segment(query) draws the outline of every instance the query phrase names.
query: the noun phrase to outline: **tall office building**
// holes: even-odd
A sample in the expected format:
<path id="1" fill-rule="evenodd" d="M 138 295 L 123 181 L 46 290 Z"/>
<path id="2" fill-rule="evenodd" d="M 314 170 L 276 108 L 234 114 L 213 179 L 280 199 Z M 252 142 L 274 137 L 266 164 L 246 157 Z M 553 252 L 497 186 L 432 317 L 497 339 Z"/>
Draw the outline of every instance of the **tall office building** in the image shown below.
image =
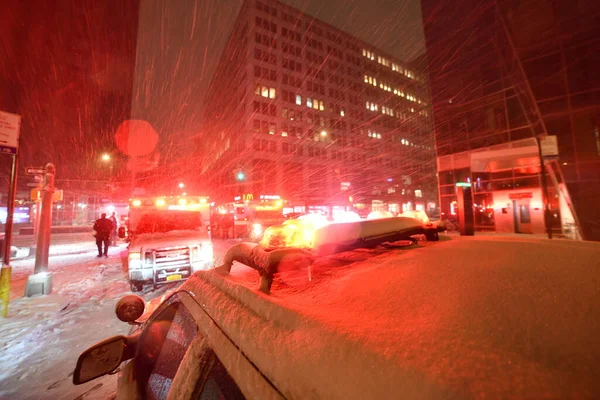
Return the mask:
<path id="1" fill-rule="evenodd" d="M 542 233 L 548 225 L 556 232 L 600 241 L 600 75 L 597 70 L 600 59 L 600 3 L 592 1 L 543 0 L 461 0 L 450 2 L 439 0 L 422 0 L 422 4 L 434 117 L 441 210 L 446 218 L 457 212 L 455 186 L 457 182 L 473 183 L 476 228 L 501 232 Z M 545 197 L 536 137 L 541 139 L 548 192 Z M 550 208 L 544 224 L 544 206 L 547 198 Z M 554 139 L 557 143 L 557 153 L 553 147 Z"/>
<path id="2" fill-rule="evenodd" d="M 197 139 L 203 174 L 216 194 L 224 200 L 243 194 L 277 194 L 288 200 L 288 205 L 302 212 L 306 207 L 345 208 L 352 206 L 360 211 L 388 209 L 395 213 L 410 209 L 422 209 L 434 212 L 438 199 L 434 166 L 434 154 L 427 85 L 424 75 L 410 66 L 339 29 L 278 1 L 250 1 L 244 2 L 208 93 L 203 116 L 204 126 Z"/>

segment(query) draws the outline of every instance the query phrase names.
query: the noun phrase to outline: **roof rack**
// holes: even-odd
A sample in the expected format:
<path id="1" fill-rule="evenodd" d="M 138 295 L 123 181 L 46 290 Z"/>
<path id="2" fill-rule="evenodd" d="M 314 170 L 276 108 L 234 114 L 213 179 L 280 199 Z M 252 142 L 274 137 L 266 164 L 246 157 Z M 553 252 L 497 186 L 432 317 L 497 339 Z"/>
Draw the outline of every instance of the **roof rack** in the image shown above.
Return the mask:
<path id="1" fill-rule="evenodd" d="M 268 249 L 258 243 L 243 242 L 232 246 L 226 253 L 223 264 L 215 269 L 218 273 L 225 275 L 229 274 L 234 261 L 244 264 L 258 271 L 261 278 L 259 290 L 269 295 L 274 276 L 278 271 L 282 262 L 291 263 L 294 269 L 309 268 L 316 258 L 361 248 L 372 248 L 382 244 L 404 240 L 411 240 L 411 235 L 424 234 L 429 241 L 439 241 L 438 229 L 430 225 L 425 225 L 420 221 L 412 218 L 398 217 L 381 219 L 329 224 L 315 231 L 315 236 L 312 249 L 308 249 L 293 247 L 284 247 L 276 249 Z"/>

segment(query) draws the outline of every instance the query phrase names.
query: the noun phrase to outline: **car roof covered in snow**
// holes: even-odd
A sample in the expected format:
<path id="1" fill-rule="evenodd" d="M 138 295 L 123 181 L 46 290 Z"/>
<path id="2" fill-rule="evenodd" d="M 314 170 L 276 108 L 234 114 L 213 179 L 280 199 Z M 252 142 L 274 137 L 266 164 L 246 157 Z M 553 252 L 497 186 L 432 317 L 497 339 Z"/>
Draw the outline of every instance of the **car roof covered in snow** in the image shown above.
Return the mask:
<path id="1" fill-rule="evenodd" d="M 600 358 L 600 281 L 598 257 L 600 247 L 598 243 L 488 237 L 458 238 L 409 248 L 384 251 L 369 250 L 344 253 L 315 264 L 311 282 L 276 276 L 271 296 L 258 292 L 258 273 L 237 263 L 225 278 L 213 271 L 196 273 L 182 288 L 193 293 L 197 300 L 231 339 L 287 398 L 366 398 L 484 398 L 593 397 L 600 392 L 600 377 L 597 362 Z"/>

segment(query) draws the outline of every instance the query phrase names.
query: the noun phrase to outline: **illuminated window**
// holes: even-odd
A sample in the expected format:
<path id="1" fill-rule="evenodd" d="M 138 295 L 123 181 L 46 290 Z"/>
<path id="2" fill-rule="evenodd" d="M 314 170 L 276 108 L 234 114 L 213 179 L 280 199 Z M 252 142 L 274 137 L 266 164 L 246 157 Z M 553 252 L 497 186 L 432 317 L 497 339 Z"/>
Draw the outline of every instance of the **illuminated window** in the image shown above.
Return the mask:
<path id="1" fill-rule="evenodd" d="M 313 98 L 307 97 L 306 102 L 307 107 L 312 108 L 313 104 L 312 99 Z"/>
<path id="2" fill-rule="evenodd" d="M 345 112 L 343 108 L 341 109 L 340 110 L 340 116 L 344 117 L 345 116 Z"/>
<path id="3" fill-rule="evenodd" d="M 255 94 L 266 98 L 270 98 L 272 99 L 276 97 L 276 89 L 274 88 L 266 87 L 268 86 L 257 85 L 255 89 Z"/>
<path id="4" fill-rule="evenodd" d="M 424 197 L 422 195 L 422 191 L 418 189 L 417 189 L 415 190 L 414 191 L 415 197 L 419 197 L 418 198 Z"/>
<path id="5" fill-rule="evenodd" d="M 369 129 L 368 132 L 368 137 L 375 139 L 380 139 L 382 138 L 381 134 L 376 132 Z"/>
<path id="6" fill-rule="evenodd" d="M 363 56 L 369 58 L 371 60 L 375 60 L 375 54 L 372 52 L 365 49 L 363 49 Z"/>
<path id="7" fill-rule="evenodd" d="M 269 127 L 268 130 L 269 134 L 274 135 L 276 132 L 276 127 L 274 123 L 269 123 Z"/>
<path id="8" fill-rule="evenodd" d="M 394 116 L 393 110 L 391 108 L 384 106 L 381 107 L 381 112 L 384 114 L 391 116 Z"/>
<path id="9" fill-rule="evenodd" d="M 296 104 L 298 105 L 302 105 L 302 100 L 301 95 L 296 95 Z"/>

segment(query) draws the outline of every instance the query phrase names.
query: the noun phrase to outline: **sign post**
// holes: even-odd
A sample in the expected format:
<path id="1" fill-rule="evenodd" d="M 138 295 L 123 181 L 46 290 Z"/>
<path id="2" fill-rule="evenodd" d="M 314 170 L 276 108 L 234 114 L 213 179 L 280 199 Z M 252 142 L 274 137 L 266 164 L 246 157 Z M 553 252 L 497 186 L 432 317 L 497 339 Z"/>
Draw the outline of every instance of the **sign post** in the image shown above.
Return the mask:
<path id="1" fill-rule="evenodd" d="M 36 182 L 32 184 L 28 184 L 28 186 L 35 186 L 38 194 L 34 197 L 32 192 L 31 200 L 34 201 L 34 207 L 32 215 L 33 231 L 33 237 L 29 252 L 29 255 L 35 254 L 37 246 L 37 236 L 39 228 L 39 224 L 41 211 L 41 196 L 38 195 L 41 193 L 43 180 L 43 175 L 45 172 L 45 168 L 41 167 L 26 167 L 26 175 L 33 175 L 33 177 Z"/>
<path id="2" fill-rule="evenodd" d="M 10 265 L 13 224 L 14 206 L 16 194 L 16 189 L 18 173 L 18 158 L 17 153 L 19 140 L 21 117 L 18 115 L 0 111 L 0 152 L 12 155 L 11 181 L 10 184 L 7 211 L 7 216 L 5 230 L 3 263 L 0 272 L 0 300 L 3 306 L 2 313 L 2 317 L 7 318 L 10 291 L 12 269 Z"/>

